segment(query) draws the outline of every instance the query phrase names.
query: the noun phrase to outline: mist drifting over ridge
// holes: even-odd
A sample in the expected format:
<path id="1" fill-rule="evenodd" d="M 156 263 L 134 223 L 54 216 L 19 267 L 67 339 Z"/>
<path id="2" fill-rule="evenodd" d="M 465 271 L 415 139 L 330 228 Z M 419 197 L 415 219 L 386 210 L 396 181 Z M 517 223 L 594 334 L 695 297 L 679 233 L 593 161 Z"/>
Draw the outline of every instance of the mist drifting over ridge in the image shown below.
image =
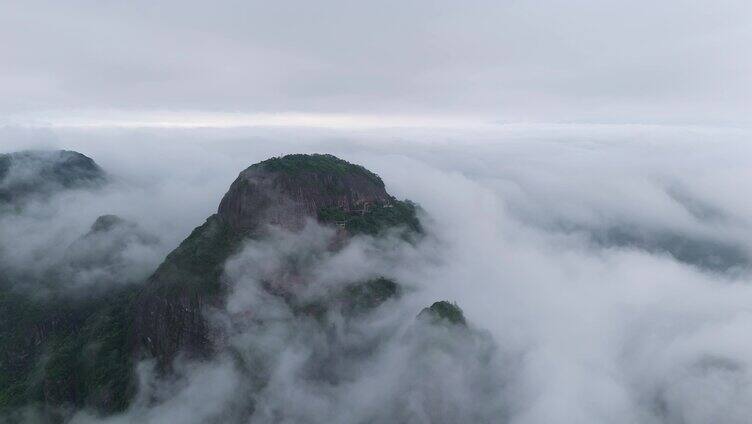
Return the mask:
<path id="1" fill-rule="evenodd" d="M 307 135 L 291 130 L 206 131 L 188 136 L 180 131 L 26 132 L 27 141 L 18 142 L 17 130 L 5 130 L 21 148 L 60 146 L 87 153 L 118 180 L 118 185 L 97 196 L 84 191 L 53 198 L 46 217 L 23 216 L 12 218 L 28 224 L 29 242 L 52 247 L 44 238 L 66 237 L 63 229 L 75 226 L 84 230 L 101 214 L 114 213 L 129 218 L 173 246 L 215 209 L 223 192 L 241 169 L 267 157 L 290 152 L 330 152 L 377 172 L 395 197 L 414 199 L 425 211 L 429 239 L 415 247 L 398 241 L 361 240 L 332 257 L 320 250 L 308 262 L 309 275 L 332 284 L 356 276 L 388 275 L 402 282 L 408 290 L 401 301 L 383 305 L 386 310 L 343 330 L 327 353 L 364 343 L 375 343 L 382 348 L 356 373 L 344 363 L 340 380 L 306 375 L 326 345 L 305 321 L 292 320 L 284 306 L 261 298 L 252 285 L 264 267 L 301 249 L 314 253 L 326 240 L 327 230 L 311 226 L 296 243 L 282 233 L 267 244 L 251 244 L 226 265 L 226 276 L 233 284 L 233 294 L 212 319 L 230 326 L 230 345 L 246 352 L 259 351 L 259 342 L 275 360 L 270 367 L 272 385 L 254 398 L 268 407 L 252 413 L 257 422 L 367 422 L 369 410 L 394 411 L 389 417 L 411 422 L 440 421 L 427 416 L 399 414 L 420 409 L 403 406 L 410 394 L 419 394 L 424 402 L 442 398 L 459 417 L 492 422 L 650 422 L 660 423 L 745 422 L 749 410 L 749 345 L 743 340 L 749 321 L 750 208 L 743 183 L 749 175 L 750 152 L 742 132 L 593 129 L 552 135 L 547 130 L 465 135 L 464 145 L 455 144 L 457 134 L 422 132 L 396 142 L 393 134 L 335 133 Z M 152 380 L 148 363 L 139 365 L 145 383 L 132 408 L 107 420 L 116 422 L 180 420 L 186 422 L 222 422 L 241 415 L 248 400 L 243 389 L 249 383 L 226 356 L 211 362 L 181 364 L 182 377 L 169 385 Z M 411 319 L 426 305 L 441 298 L 456 301 L 483 342 L 448 346 L 446 364 L 439 359 L 410 362 L 410 352 L 422 345 L 421 337 L 410 336 Z M 277 325 L 254 329 L 234 328 L 230 318 L 247 304 L 260 304 Z M 456 368 L 457 374 L 436 372 L 438 393 L 415 384 L 422 379 L 394 371 L 407 363 L 424 370 Z M 99 422 L 92 412 L 75 413 L 73 422 Z M 482 371 L 461 361 L 484 356 Z M 278 406 L 292 395 L 298 407 Z M 482 387 L 483 398 L 465 396 Z M 328 287 L 313 284 L 313 297 Z M 159 152 L 179 152 L 176 157 L 159 156 Z"/>

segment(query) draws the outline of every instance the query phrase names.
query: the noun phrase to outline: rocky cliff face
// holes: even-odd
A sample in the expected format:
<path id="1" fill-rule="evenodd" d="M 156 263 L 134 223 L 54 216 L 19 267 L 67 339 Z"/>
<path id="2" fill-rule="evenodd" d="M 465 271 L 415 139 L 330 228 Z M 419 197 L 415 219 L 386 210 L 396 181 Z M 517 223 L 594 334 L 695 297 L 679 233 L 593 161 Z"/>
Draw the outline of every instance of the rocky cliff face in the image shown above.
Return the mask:
<path id="1" fill-rule="evenodd" d="M 224 263 L 238 248 L 244 234 L 233 231 L 231 227 L 217 215 L 212 215 L 203 225 L 197 228 L 170 254 L 143 286 L 133 306 L 133 343 L 138 355 L 156 358 L 162 368 L 166 368 L 180 351 L 189 356 L 205 356 L 211 352 L 211 340 L 204 314 L 207 307 L 220 304 L 223 289 L 220 280 Z"/>
<path id="2" fill-rule="evenodd" d="M 306 217 L 317 219 L 320 210 L 334 208 L 346 213 L 363 212 L 376 205 L 388 205 L 394 200 L 386 191 L 383 183 L 379 177 L 359 166 L 348 163 L 331 155 L 290 155 L 282 158 L 275 158 L 253 165 L 240 173 L 219 205 L 218 215 L 234 229 L 242 231 L 258 231 L 262 225 L 278 225 L 291 230 L 300 229 Z"/>

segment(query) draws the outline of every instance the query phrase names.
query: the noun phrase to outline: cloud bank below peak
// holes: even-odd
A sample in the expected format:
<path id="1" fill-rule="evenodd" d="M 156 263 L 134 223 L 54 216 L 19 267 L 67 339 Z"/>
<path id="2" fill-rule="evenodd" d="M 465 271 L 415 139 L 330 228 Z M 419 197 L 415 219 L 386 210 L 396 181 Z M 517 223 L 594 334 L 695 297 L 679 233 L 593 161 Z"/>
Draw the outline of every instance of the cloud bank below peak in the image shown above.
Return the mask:
<path id="1" fill-rule="evenodd" d="M 74 238 L 86 231 L 97 216 L 110 212 L 127 218 L 159 236 L 168 251 L 215 210 L 221 196 L 240 170 L 265 158 L 295 152 L 329 152 L 380 174 L 390 194 L 416 201 L 425 211 L 431 240 L 414 251 L 387 249 L 403 262 L 386 267 L 379 257 L 356 250 L 317 265 L 323 282 L 340 270 L 386 274 L 415 289 L 400 312 L 412 318 L 424 307 L 441 298 L 458 302 L 470 323 L 488 332 L 499 350 L 492 357 L 499 368 L 492 381 L 499 391 L 484 406 L 500 406 L 508 423 L 573 422 L 662 423 L 747 423 L 752 403 L 752 348 L 745 335 L 751 324 L 752 207 L 748 187 L 752 157 L 747 132 L 684 128 L 589 126 L 566 129 L 555 127 L 488 133 L 440 131 L 392 132 L 334 132 L 293 129 L 276 130 L 92 129 L 6 130 L 0 139 L 20 148 L 33 148 L 41 141 L 86 153 L 121 182 L 97 196 L 79 192 L 53 202 L 46 216 L 21 216 L 4 228 L 25 230 L 25 243 L 14 242 L 14 252 L 34 254 L 38 245 L 63 249 L 68 243 L 50 243 L 50 237 Z M 186 376 L 160 405 L 139 404 L 112 422 L 161 422 L 168 416 L 203 422 L 204 417 L 222 417 L 237 398 L 238 373 L 222 361 L 185 370 Z M 295 374 L 301 349 L 275 369 L 276 385 L 262 395 L 269 406 L 284 405 L 286 392 L 318 401 L 321 423 L 352 416 L 352 405 L 393 384 L 413 391 L 398 373 L 375 373 L 387 380 L 321 392 L 318 385 L 300 386 Z M 239 290 L 255 277 L 253 263 L 268 262 L 269 245 L 250 247 L 237 263 Z M 397 370 L 401 355 L 407 351 L 385 350 L 385 369 Z M 234 302 L 259 300 L 240 290 Z M 309 335 L 294 323 L 288 336 Z M 79 422 L 97 422 L 82 412 Z M 10 231 L 2 240 L 17 240 Z"/>

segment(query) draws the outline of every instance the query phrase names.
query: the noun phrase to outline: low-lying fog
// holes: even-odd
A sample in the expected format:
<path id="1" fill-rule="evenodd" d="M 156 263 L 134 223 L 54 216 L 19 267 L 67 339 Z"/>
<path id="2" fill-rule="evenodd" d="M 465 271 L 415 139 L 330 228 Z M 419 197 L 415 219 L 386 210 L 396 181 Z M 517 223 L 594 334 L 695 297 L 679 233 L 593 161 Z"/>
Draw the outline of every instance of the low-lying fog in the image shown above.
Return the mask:
<path id="1" fill-rule="evenodd" d="M 250 244 L 227 265 L 227 277 L 235 285 L 225 313 L 254 301 L 281 323 L 249 331 L 233 329 L 231 343 L 267 355 L 271 384 L 257 395 L 256 422 L 366 422 L 373 410 L 395 408 L 391 416 L 418 423 L 432 416 L 400 415 L 414 395 L 439 409 L 448 422 L 464 419 L 518 423 L 745 423 L 752 414 L 752 212 L 752 148 L 744 131 L 626 126 L 519 126 L 481 131 L 382 130 L 345 132 L 301 129 L 86 130 L 6 128 L 0 132 L 0 151 L 62 147 L 92 157 L 114 181 L 99 191 L 74 191 L 31 204 L 24 214 L 0 217 L 0 258 L 7 267 L 40 269 L 71 254 L 65 250 L 102 214 L 116 214 L 138 224 L 150 242 L 133 244 L 117 273 L 130 273 L 136 281 L 148 275 L 168 252 L 214 211 L 228 186 L 242 169 L 267 157 L 290 153 L 328 152 L 380 174 L 391 194 L 420 203 L 430 237 L 416 247 L 393 240 L 389 243 L 363 239 L 335 255 L 317 257 L 307 266 L 318 279 L 335 281 L 354 275 L 389 275 L 411 289 L 405 300 L 348 330 L 337 349 L 368 346 L 370 336 L 389 340 L 368 363 L 349 363 L 346 355 L 336 369 L 347 383 L 324 385 L 325 378 L 303 384 L 298 376 L 323 340 L 301 322 L 285 319 L 288 310 L 262 298 L 247 284 L 292 249 L 318 250 L 326 230 L 311 225 L 302 241 L 290 242 L 283 233 L 264 246 Z M 142 393 L 130 409 L 106 422 L 202 422 L 241 405 L 244 381 L 224 355 L 207 364 L 185 364 L 183 381 L 154 383 L 147 364 L 141 364 Z M 443 298 L 457 302 L 477 334 L 451 347 L 448 356 L 415 359 L 411 354 L 432 335 L 416 336 L 402 318 L 415 316 L 421 308 Z M 107 280 L 95 277 L 77 279 L 69 290 L 79 290 Z M 83 410 L 73 422 L 99 421 Z M 141 399 L 162 398 L 156 406 Z M 354 374 L 347 366 L 368 367 Z"/>

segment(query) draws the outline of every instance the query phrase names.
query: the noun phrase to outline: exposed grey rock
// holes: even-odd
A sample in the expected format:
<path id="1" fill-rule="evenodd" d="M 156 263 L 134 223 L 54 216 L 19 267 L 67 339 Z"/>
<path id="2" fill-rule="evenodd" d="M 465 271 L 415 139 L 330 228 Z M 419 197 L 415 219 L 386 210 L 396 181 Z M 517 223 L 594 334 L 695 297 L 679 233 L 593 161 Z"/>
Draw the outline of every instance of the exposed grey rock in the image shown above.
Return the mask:
<path id="1" fill-rule="evenodd" d="M 306 216 L 315 219 L 322 208 L 335 207 L 345 212 L 362 211 L 374 204 L 389 204 L 392 200 L 379 177 L 359 166 L 354 165 L 330 155 L 291 155 L 281 158 L 276 158 L 256 164 L 244 170 L 232 184 L 220 203 L 218 213 L 220 217 L 236 230 L 257 231 L 263 224 L 278 225 L 288 229 L 299 229 L 304 223 Z"/>

